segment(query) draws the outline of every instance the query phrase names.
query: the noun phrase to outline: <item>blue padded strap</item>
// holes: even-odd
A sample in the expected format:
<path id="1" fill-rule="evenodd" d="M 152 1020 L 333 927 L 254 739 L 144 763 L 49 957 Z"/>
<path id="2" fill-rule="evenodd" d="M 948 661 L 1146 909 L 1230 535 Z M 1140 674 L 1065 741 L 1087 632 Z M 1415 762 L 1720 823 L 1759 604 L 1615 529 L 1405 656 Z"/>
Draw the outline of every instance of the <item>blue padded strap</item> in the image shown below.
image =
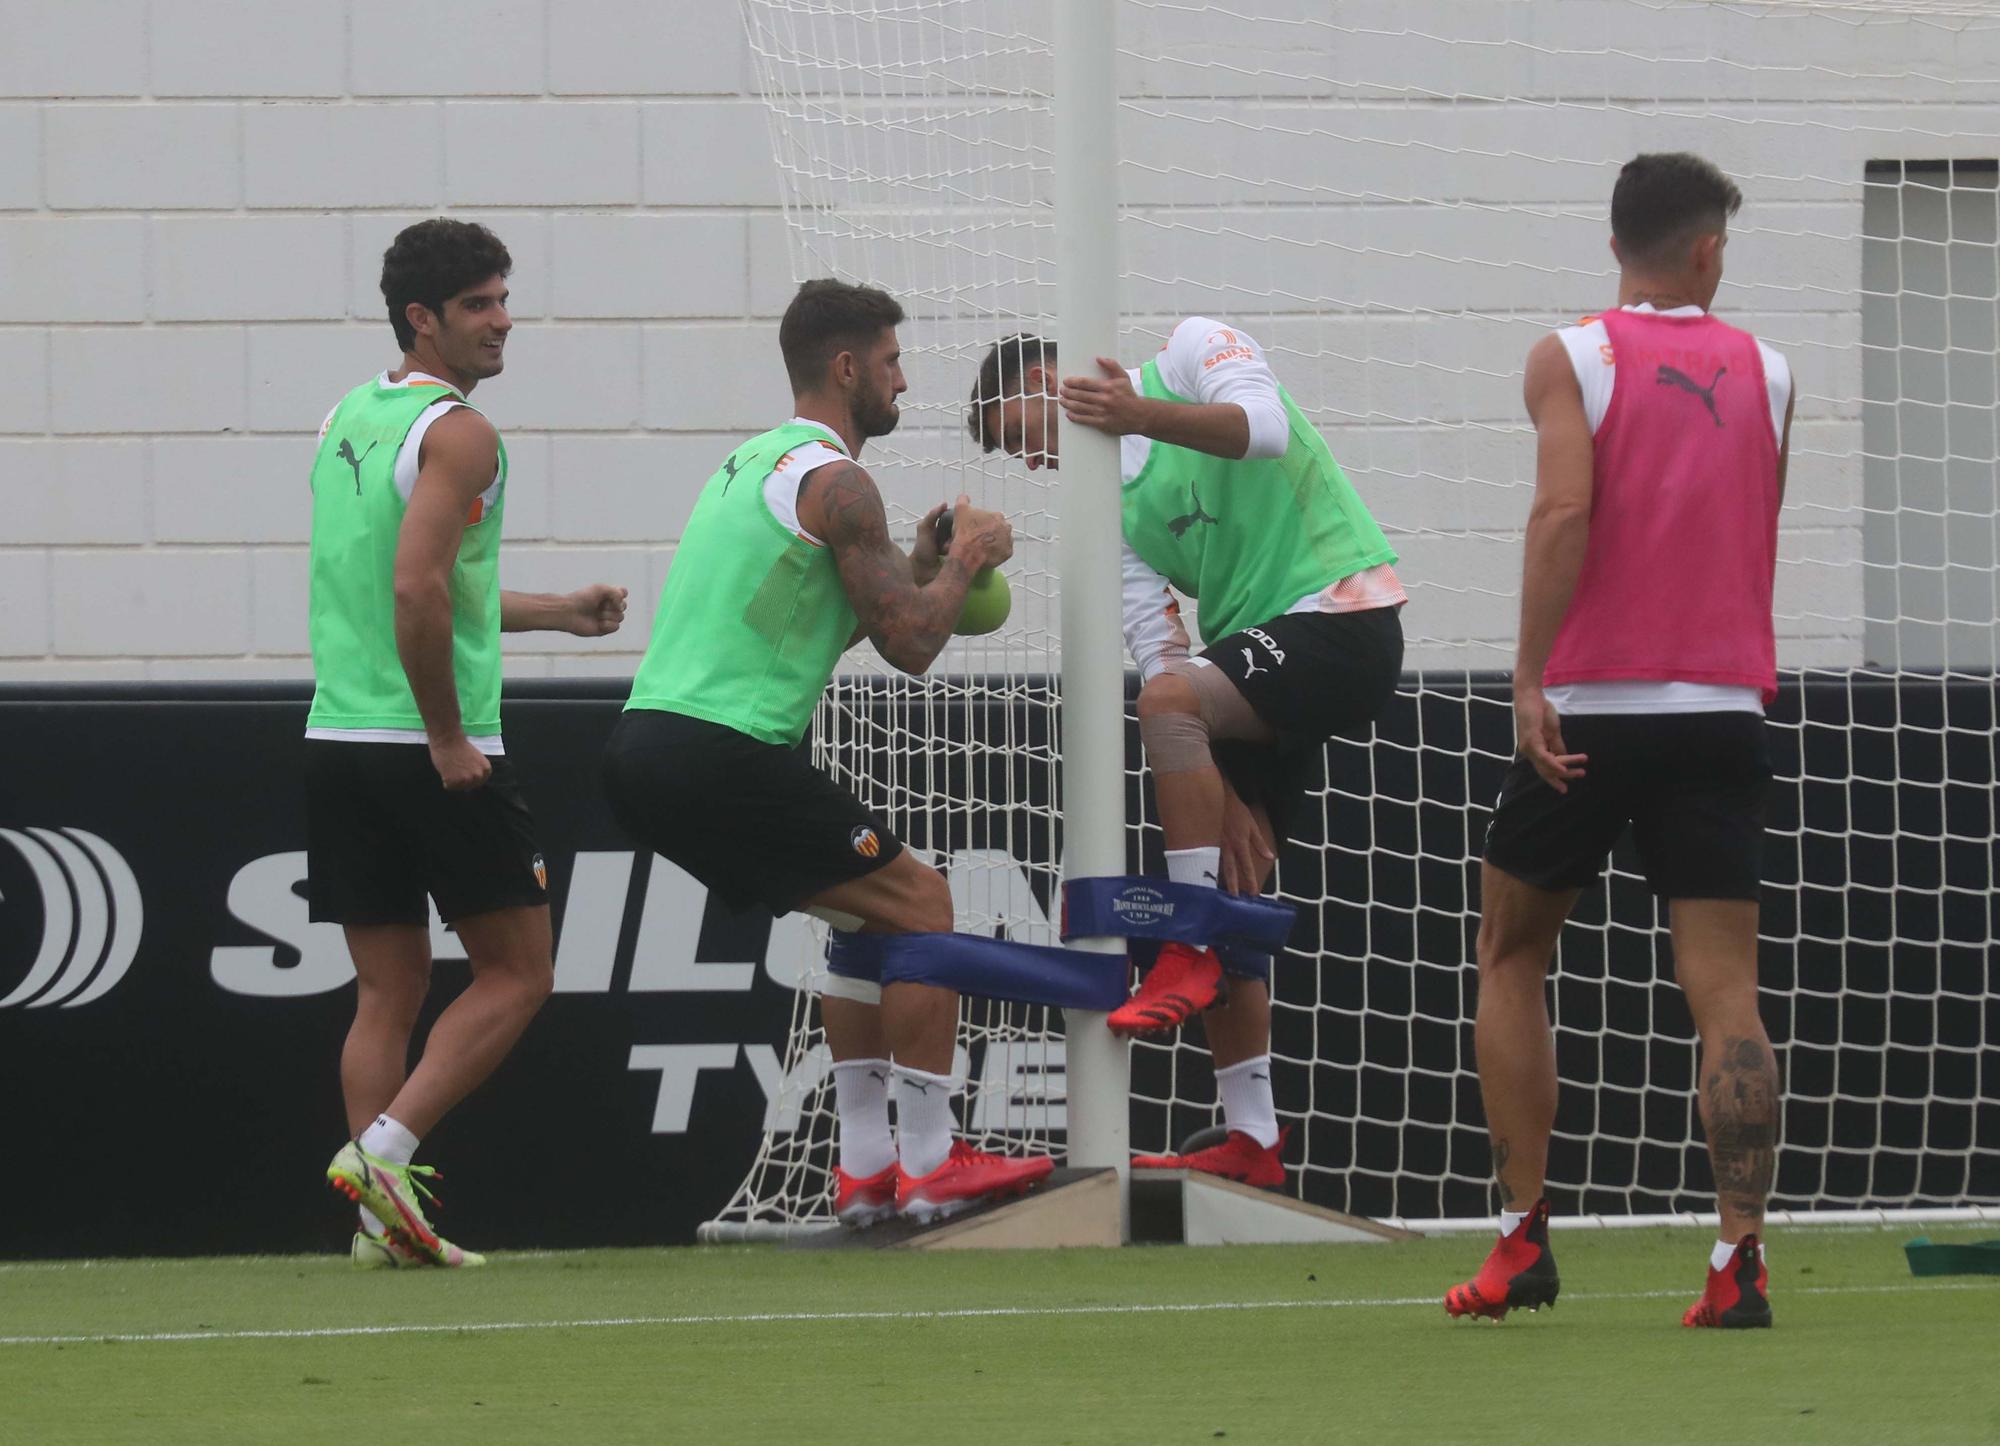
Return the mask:
<path id="1" fill-rule="evenodd" d="M 829 973 L 870 982 L 881 982 L 884 945 L 891 936 L 833 929 L 830 933 L 827 952 L 827 964 Z"/>
<path id="2" fill-rule="evenodd" d="M 1274 962 L 1271 953 L 1240 944 L 1224 942 L 1217 945 L 1215 950 L 1226 976 L 1239 979 L 1259 981 L 1269 986 Z"/>
<path id="3" fill-rule="evenodd" d="M 1240 896 L 1212 887 L 1144 877 L 1109 877 L 1069 880 L 1065 887 L 1062 938 L 1103 936 L 1175 940 L 1201 945 L 1232 942 L 1274 950 L 1285 946 L 1297 912 L 1292 907 L 1261 898 Z"/>
<path id="4" fill-rule="evenodd" d="M 982 998 L 1108 1012 L 1124 1004 L 1129 992 L 1129 963 L 1125 956 L 1083 952 L 955 933 L 916 933 L 882 936 L 881 983 L 914 982 L 949 988 Z"/>

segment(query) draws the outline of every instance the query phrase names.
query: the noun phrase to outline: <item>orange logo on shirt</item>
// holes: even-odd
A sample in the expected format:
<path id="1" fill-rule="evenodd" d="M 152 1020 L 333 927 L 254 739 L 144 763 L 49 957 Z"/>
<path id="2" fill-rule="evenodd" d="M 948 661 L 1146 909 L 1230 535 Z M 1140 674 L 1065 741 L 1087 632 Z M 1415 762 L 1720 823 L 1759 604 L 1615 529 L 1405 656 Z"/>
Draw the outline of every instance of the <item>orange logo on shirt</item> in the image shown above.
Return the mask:
<path id="1" fill-rule="evenodd" d="M 1202 363 L 1203 368 L 1207 369 L 1225 361 L 1251 358 L 1253 354 L 1249 348 L 1244 346 L 1232 346 L 1219 351 L 1204 359 Z"/>
<path id="2" fill-rule="evenodd" d="M 854 829 L 850 837 L 850 843 L 854 852 L 863 857 L 870 858 L 877 857 L 881 850 L 880 839 L 873 829 L 865 826 L 861 826 Z"/>
<path id="3" fill-rule="evenodd" d="M 1237 345 L 1238 339 L 1234 332 L 1226 328 L 1222 328 L 1210 333 L 1206 340 L 1206 344 L 1213 344 L 1220 340 L 1224 345 L 1233 346 Z"/>

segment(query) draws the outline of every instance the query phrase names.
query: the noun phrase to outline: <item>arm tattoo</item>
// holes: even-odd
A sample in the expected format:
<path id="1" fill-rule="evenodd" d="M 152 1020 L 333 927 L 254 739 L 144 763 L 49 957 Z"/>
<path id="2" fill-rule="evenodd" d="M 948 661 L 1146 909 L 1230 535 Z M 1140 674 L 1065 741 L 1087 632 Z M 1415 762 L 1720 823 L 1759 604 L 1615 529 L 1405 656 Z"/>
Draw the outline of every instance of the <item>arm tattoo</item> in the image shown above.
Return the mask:
<path id="1" fill-rule="evenodd" d="M 933 584 L 920 588 L 914 582 L 908 557 L 890 541 L 882 496 L 866 471 L 852 462 L 834 462 L 817 469 L 808 477 L 824 517 L 824 537 L 835 558 L 846 593 L 863 629 L 890 663 L 909 672 L 923 672 L 948 640 L 963 604 L 967 576 L 964 567 L 948 558 Z"/>
<path id="2" fill-rule="evenodd" d="M 1700 1104 L 1718 1193 L 1733 1209 L 1761 1222 L 1774 1177 L 1778 1119 L 1778 1077 L 1770 1046 L 1760 1039 L 1728 1037 L 1715 1052 L 1701 1085 Z"/>

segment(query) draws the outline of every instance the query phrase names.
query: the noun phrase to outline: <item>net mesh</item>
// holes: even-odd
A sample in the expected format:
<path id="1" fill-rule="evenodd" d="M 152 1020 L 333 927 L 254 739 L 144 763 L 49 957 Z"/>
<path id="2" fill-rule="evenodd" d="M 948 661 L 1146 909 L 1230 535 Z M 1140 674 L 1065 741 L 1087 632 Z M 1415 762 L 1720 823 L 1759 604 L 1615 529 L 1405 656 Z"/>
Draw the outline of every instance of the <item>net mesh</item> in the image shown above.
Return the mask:
<path id="1" fill-rule="evenodd" d="M 1784 352 L 1797 382 L 1776 591 L 1783 696 L 1771 712 L 1774 785 L 1760 966 L 1764 1008 L 1787 1087 L 1777 1207 L 1952 1204 L 2000 1195 L 2000 966 L 1995 965 L 1996 370 L 2000 18 L 1976 5 L 1474 0 L 1412 8 L 1387 0 L 1119 5 L 1121 354 L 1136 364 L 1186 315 L 1220 318 L 1253 334 L 1400 551 L 1410 672 L 1376 740 L 1334 744 L 1275 884 L 1302 922 L 1275 980 L 1274 1082 L 1299 1192 L 1340 1209 L 1410 1219 L 1490 1213 L 1489 1170 L 1471 1049 L 1478 842 L 1512 744 L 1506 690 L 1534 453 L 1520 403 L 1520 361 L 1536 338 L 1616 296 L 1606 212 L 1618 165 L 1640 151 L 1691 149 L 1714 159 L 1745 191 L 1716 311 Z M 744 0 L 799 276 L 834 275 L 888 287 L 907 308 L 905 421 L 865 459 L 903 523 L 961 490 L 1015 519 L 1014 616 L 1001 634 L 957 644 L 928 679 L 897 677 L 857 650 L 820 709 L 817 756 L 950 872 L 962 928 L 1045 943 L 1060 842 L 1053 542 L 1061 523 L 1048 475 L 981 451 L 963 428 L 963 398 L 987 345 L 1018 330 L 1053 335 L 1050 0 Z M 1566 929 L 1550 991 L 1564 1088 L 1549 1176 L 1559 1206 L 1626 1214 L 1708 1208 L 1710 1181 L 1696 1123 L 1693 1031 L 1673 980 L 1663 917 L 1622 853 Z M 1044 1013 L 968 1002 L 962 1036 L 967 1128 L 981 1143 L 1062 1148 L 1062 1036 Z M 782 1091 L 759 1157 L 725 1221 L 824 1220 L 832 1125 L 823 1049 L 802 992 Z M 1134 1053 L 1133 1147 L 1167 1149 L 1215 1118 L 1213 1074 L 1193 1032 Z M 1158 857 L 1134 751 L 1130 796 L 1135 863 Z M 816 940 L 788 932 L 803 971 L 818 967 Z"/>

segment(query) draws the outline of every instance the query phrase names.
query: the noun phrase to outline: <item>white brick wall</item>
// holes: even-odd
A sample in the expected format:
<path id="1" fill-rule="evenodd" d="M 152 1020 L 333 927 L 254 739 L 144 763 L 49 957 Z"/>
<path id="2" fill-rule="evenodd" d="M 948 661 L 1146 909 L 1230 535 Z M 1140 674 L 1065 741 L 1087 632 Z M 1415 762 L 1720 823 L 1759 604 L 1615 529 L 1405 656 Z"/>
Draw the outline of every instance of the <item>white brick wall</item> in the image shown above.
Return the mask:
<path id="1" fill-rule="evenodd" d="M 338 96 L 344 91 L 347 28 L 341 7 L 316 0 L 170 0 L 150 7 L 151 91 L 156 97 L 271 96 Z"/>
<path id="2" fill-rule="evenodd" d="M 0 516 L 7 518 L 8 540 L 22 544 L 141 544 L 148 541 L 148 499 L 146 481 L 146 443 L 138 439 L 92 440 L 26 438 L 0 440 Z"/>
<path id="3" fill-rule="evenodd" d="M 146 222 L 137 218 L 62 220 L 38 217 L 0 221 L 0 255 L 6 256 L 6 269 L 0 272 L 0 314 L 21 322 L 137 322 L 146 314 Z"/>
<path id="4" fill-rule="evenodd" d="M 40 188 L 40 113 L 30 105 L 0 103 L 0 210 L 28 209 L 37 206 Z"/>
<path id="5" fill-rule="evenodd" d="M 402 226 L 440 209 L 486 221 L 515 255 L 510 366 L 478 395 L 507 435 L 511 464 L 503 574 L 510 587 L 565 587 L 601 576 L 633 589 L 629 628 L 611 645 L 558 637 L 509 639 L 511 674 L 629 672 L 694 493 L 733 441 L 789 413 L 774 325 L 792 290 L 782 179 L 734 0 L 477 0 L 444 9 L 373 0 L 0 0 L 0 677 L 303 676 L 308 464 L 319 419 L 346 388 L 396 358 L 377 285 L 381 251 Z M 1802 391 L 1779 585 L 1787 662 L 1853 662 L 1859 630 L 1860 177 L 1869 158 L 2000 155 L 2000 29 L 1660 8 L 1630 0 L 1443 0 L 1416 13 L 1392 0 L 1259 0 L 1283 25 L 1132 4 L 1121 71 L 1132 359 L 1188 310 L 1219 310 L 1257 332 L 1403 552 L 1416 664 L 1502 667 L 1508 660 L 1533 447 L 1520 418 L 1518 360 L 1544 327 L 1610 299 L 1603 216 L 1617 164 L 1637 149 L 1699 148 L 1739 175 L 1749 196 L 1722 305 L 1791 355 Z M 912 509 L 962 485 L 1020 517 L 1023 572 L 1040 565 L 1054 504 L 1044 475 L 969 455 L 958 421 L 971 361 L 1006 315 L 1050 306 L 1045 114 L 964 104 L 948 87 L 1047 89 L 1047 57 L 932 29 L 903 31 L 902 72 L 869 82 L 902 99 L 867 126 L 797 127 L 817 255 L 872 274 L 910 303 L 911 393 L 894 446 L 871 451 L 891 504 Z M 816 30 L 814 84 L 860 87 L 847 30 Z M 990 226 L 947 236 L 943 205 L 984 188 Z M 875 240 L 887 205 L 921 217 L 905 242 Z M 1041 620 L 1046 586 L 1023 575 L 1017 615 Z"/>
<path id="6" fill-rule="evenodd" d="M 58 5 L 43 0 L 0 0 L 0 33 L 8 42 L 0 47 L 0 96 L 129 96 L 144 93 L 148 78 L 144 39 L 147 5 L 144 0 L 70 0 Z"/>
<path id="7" fill-rule="evenodd" d="M 132 103 L 109 105 L 55 103 L 43 110 L 46 205 L 55 210 L 143 211 L 230 208 L 240 204 L 239 106 L 219 104 Z"/>
<path id="8" fill-rule="evenodd" d="M 243 112 L 245 205 L 251 209 L 290 208 L 321 210 L 368 207 L 430 207 L 438 204 L 442 195 L 443 111 L 438 102 L 421 102 L 362 105 L 269 103 L 247 106 Z"/>

